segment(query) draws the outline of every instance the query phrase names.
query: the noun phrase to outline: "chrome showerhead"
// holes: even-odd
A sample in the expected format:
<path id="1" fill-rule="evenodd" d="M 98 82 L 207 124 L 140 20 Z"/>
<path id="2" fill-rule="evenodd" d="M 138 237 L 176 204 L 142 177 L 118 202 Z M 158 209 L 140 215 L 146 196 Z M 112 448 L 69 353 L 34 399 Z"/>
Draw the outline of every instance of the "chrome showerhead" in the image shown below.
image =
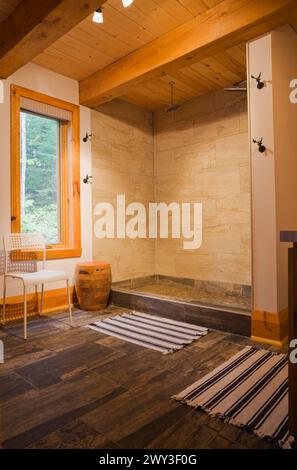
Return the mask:
<path id="1" fill-rule="evenodd" d="M 247 83 L 246 79 L 235 84 L 231 87 L 223 89 L 225 90 L 223 91 L 238 92 L 247 92 Z"/>

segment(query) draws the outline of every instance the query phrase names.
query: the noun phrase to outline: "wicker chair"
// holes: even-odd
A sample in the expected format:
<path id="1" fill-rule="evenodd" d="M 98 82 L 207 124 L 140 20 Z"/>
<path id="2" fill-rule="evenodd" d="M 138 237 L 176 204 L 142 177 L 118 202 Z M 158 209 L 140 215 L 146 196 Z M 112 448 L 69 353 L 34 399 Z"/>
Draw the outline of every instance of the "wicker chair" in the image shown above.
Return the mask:
<path id="1" fill-rule="evenodd" d="M 36 290 L 41 286 L 41 298 L 39 312 L 42 315 L 44 292 L 44 284 L 52 282 L 65 281 L 67 289 L 68 302 L 70 321 L 70 326 L 72 326 L 72 313 L 69 283 L 69 277 L 65 271 L 45 270 L 46 248 L 45 241 L 42 235 L 38 234 L 26 233 L 16 234 L 18 233 L 4 237 L 3 241 L 5 256 L 4 272 L 3 295 L 3 323 L 5 323 L 6 307 L 6 301 L 7 279 L 11 278 L 22 282 L 23 289 L 24 311 L 24 339 L 27 339 L 27 288 L 34 285 Z M 37 263 L 28 260 L 22 254 L 29 252 L 35 252 L 42 251 L 42 269 L 37 271 Z"/>

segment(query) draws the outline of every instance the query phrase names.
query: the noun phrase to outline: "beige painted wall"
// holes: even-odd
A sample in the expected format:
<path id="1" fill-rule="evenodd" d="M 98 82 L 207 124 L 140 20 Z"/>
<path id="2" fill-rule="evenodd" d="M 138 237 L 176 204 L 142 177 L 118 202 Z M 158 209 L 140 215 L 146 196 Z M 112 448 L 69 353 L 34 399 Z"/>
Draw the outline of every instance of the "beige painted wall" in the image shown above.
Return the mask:
<path id="1" fill-rule="evenodd" d="M 0 149 L 1 159 L 0 182 L 0 249 L 2 249 L 2 236 L 10 233 L 10 192 L 10 85 L 14 84 L 58 98 L 75 104 L 79 104 L 79 89 L 78 82 L 33 64 L 29 63 L 4 81 L 4 103 L 0 103 Z M 68 259 L 62 260 L 49 260 L 47 263 L 47 268 L 57 270 L 63 269 L 70 275 L 72 285 L 74 282 L 74 273 L 76 264 L 80 262 L 89 261 L 92 259 L 92 235 L 91 188 L 85 186 L 81 181 L 81 198 L 82 254 L 81 258 Z M 90 144 L 81 144 L 80 163 L 82 177 L 91 171 L 91 148 Z M 91 125 L 91 114 L 90 109 L 80 106 L 80 121 L 81 137 L 85 135 L 90 129 Z M 13 280 L 9 285 L 8 296 L 20 294 L 20 286 Z M 53 283 L 45 285 L 48 290 L 64 287 L 64 283 Z M 0 276 L 0 297 L 2 297 L 2 279 Z"/>
<path id="2" fill-rule="evenodd" d="M 185 104 L 176 113 L 157 112 L 154 116 L 155 170 L 155 194 L 157 202 L 203 202 L 203 244 L 199 250 L 189 251 L 182 250 L 182 240 L 158 240 L 156 246 L 156 273 L 202 280 L 251 285 L 251 250 L 250 169 L 247 106 L 246 94 L 220 91 L 206 95 Z"/>
<path id="3" fill-rule="evenodd" d="M 126 204 L 133 202 L 141 202 L 147 207 L 149 203 L 154 201 L 154 182 L 153 139 L 152 114 L 133 105 L 130 105 L 119 100 L 115 101 L 100 107 L 100 111 L 92 111 L 92 154 L 93 168 L 92 172 L 93 178 L 92 190 L 93 196 L 93 210 L 99 202 L 111 202 L 115 207 L 117 194 L 126 194 Z M 98 239 L 93 234 L 93 259 L 110 262 L 112 266 L 113 280 L 117 281 L 151 275 L 155 273 L 155 241 L 147 239 L 132 240 L 128 239 Z M 97 219 L 95 214 L 94 223 Z"/>

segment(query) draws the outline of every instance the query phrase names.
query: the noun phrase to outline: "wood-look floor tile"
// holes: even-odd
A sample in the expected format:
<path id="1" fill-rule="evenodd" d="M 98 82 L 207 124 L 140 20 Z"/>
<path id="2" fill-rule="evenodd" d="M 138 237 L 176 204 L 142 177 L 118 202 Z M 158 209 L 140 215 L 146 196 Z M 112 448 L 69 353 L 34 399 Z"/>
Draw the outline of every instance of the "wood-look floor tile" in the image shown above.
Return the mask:
<path id="1" fill-rule="evenodd" d="M 156 434 L 154 440 L 153 438 L 148 446 L 150 448 L 170 448 L 175 449 L 180 448 L 184 449 L 207 448 L 212 440 L 217 436 L 217 432 L 214 430 L 208 427 L 203 413 L 197 410 L 190 410 L 190 413 L 174 423 L 162 432 L 160 434 Z"/>
<path id="2" fill-rule="evenodd" d="M 6 373 L 2 374 L 0 368 L 0 401 L 3 403 L 24 393 L 33 388 L 31 384 L 30 384 L 22 378 L 14 373 Z"/>
<path id="3" fill-rule="evenodd" d="M 117 445 L 79 420 L 76 420 L 49 434 L 42 439 L 31 444 L 28 448 L 35 449 L 118 449 Z"/>
<path id="4" fill-rule="evenodd" d="M 96 374 L 89 372 L 66 382 L 53 385 L 43 390 L 33 390 L 28 392 L 24 395 L 11 400 L 2 406 L 2 418 L 1 441 L 4 448 L 23 448 L 27 446 L 64 425 L 102 406 L 126 391 L 123 387 L 118 387 L 115 383 Z"/>
<path id="5" fill-rule="evenodd" d="M 57 352 L 72 347 L 87 343 L 94 342 L 98 339 L 98 333 L 91 329 L 87 328 L 82 332 L 80 328 L 75 328 L 49 337 L 36 340 L 35 344 L 41 348 L 45 348 L 51 351 Z"/>
<path id="6" fill-rule="evenodd" d="M 79 373 L 85 370 L 96 367 L 112 360 L 113 358 L 121 356 L 121 353 L 102 346 L 95 343 L 87 343 L 82 345 L 69 348 L 50 357 L 40 360 L 34 364 L 16 369 L 16 372 L 37 387 L 44 388 L 59 382 L 76 371 Z"/>
<path id="7" fill-rule="evenodd" d="M 138 430 L 160 416 L 176 408 L 179 404 L 170 398 L 180 390 L 190 385 L 191 381 L 188 377 L 177 376 L 168 371 L 161 372 L 157 369 L 152 377 L 151 374 L 147 381 L 128 390 L 120 396 L 98 409 L 82 417 L 83 422 L 84 422 L 105 435 L 112 441 L 117 442 Z"/>
<path id="8" fill-rule="evenodd" d="M 182 418 L 184 418 L 187 414 L 191 412 L 191 408 L 184 406 L 176 404 L 172 405 L 172 409 L 165 413 L 160 414 L 159 416 L 146 424 L 136 431 L 122 439 L 118 441 L 119 446 L 123 448 L 136 448 L 146 448 L 154 440 L 155 436 L 161 434 L 165 431 L 171 426 Z"/>
<path id="9" fill-rule="evenodd" d="M 201 411 L 192 409 L 175 401 L 172 397 L 228 359 L 251 342 L 248 338 L 220 331 L 211 331 L 208 335 L 173 354 L 165 355 L 86 328 L 87 324 L 109 316 L 121 313 L 127 309 L 112 307 L 100 312 L 86 312 L 74 310 L 74 328 L 69 328 L 67 311 L 51 317 L 33 319 L 29 324 L 29 338 L 25 342 L 22 337 L 22 323 L 0 329 L 0 338 L 4 341 L 5 364 L 0 365 L 1 441 L 4 448 L 131 448 L 272 448 L 275 447 L 240 429 L 213 418 Z"/>

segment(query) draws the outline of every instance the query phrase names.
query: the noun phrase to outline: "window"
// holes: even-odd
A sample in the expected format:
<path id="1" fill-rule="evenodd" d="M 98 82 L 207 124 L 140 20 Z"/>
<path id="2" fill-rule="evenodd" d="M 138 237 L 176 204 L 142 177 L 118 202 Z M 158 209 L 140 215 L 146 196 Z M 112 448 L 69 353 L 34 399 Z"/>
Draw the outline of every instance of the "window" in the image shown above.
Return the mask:
<path id="1" fill-rule="evenodd" d="M 80 236 L 79 151 L 79 107 L 20 87 L 12 86 L 12 120 L 11 124 L 12 148 L 11 166 L 12 170 L 12 203 L 11 208 L 12 232 L 33 232 L 42 233 L 46 240 L 48 248 L 47 253 L 48 258 L 76 257 L 81 255 Z"/>
<path id="2" fill-rule="evenodd" d="M 60 177 L 60 124 L 59 120 L 31 113 L 24 110 L 21 114 L 21 195 L 20 203 L 21 207 L 21 232 L 42 233 L 47 243 L 54 244 L 61 243 L 61 219 L 60 208 L 61 204 L 60 191 L 61 182 Z"/>

